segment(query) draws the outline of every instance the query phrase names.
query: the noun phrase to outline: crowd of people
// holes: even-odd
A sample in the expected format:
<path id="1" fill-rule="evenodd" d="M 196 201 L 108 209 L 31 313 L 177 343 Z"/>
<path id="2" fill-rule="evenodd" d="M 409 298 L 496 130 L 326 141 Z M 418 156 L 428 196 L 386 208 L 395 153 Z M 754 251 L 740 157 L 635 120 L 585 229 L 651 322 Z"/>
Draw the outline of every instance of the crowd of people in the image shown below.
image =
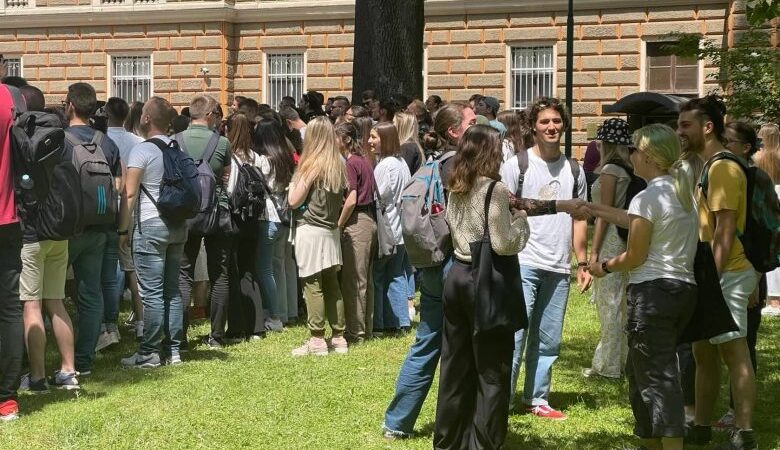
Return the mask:
<path id="1" fill-rule="evenodd" d="M 755 165 L 780 187 L 778 126 L 765 124 L 757 135 L 751 124 L 724 121 L 725 107 L 716 96 L 694 99 L 683 105 L 675 128 L 657 123 L 633 130 L 620 118 L 604 120 L 582 166 L 562 152 L 561 140 L 572 118 L 558 99 L 542 97 L 523 111 L 501 111 L 498 99 L 476 95 L 467 102 L 446 103 L 434 95 L 425 100 L 364 92 L 359 103 L 310 91 L 297 100 L 286 96 L 275 108 L 237 95 L 226 116 L 216 99 L 199 93 L 181 112 L 160 96 L 131 104 L 115 97 L 101 103 L 89 83 L 73 83 L 62 106 L 49 107 L 42 91 L 20 79 L 8 76 L 0 90 L 0 261 L 3 293 L 0 308 L 0 416 L 6 421 L 18 417 L 17 389 L 43 394 L 52 387 L 77 390 L 92 373 L 95 354 L 119 342 L 119 303 L 127 288 L 133 309 L 130 320 L 138 351 L 118 361 L 123 367 L 146 369 L 179 364 L 193 344 L 190 321 L 207 314 L 211 329 L 202 344 L 214 348 L 263 337 L 303 321 L 311 335 L 291 356 L 342 354 L 366 340 L 407 335 L 418 320 L 413 344 L 403 364 L 381 428 L 387 440 L 409 438 L 441 361 L 434 443 L 435 449 L 502 448 L 513 403 L 542 419 L 565 420 L 566 414 L 549 403 L 554 365 L 560 353 L 565 315 L 572 279 L 581 293 L 592 287 L 602 333 L 584 377 L 627 380 L 636 433 L 645 449 L 675 449 L 710 442 L 721 358 L 728 368 L 734 407 L 715 425 L 732 430 L 726 449 L 756 449 L 751 417 L 755 403 L 755 339 L 764 299 L 766 315 L 780 315 L 780 272 L 763 270 L 740 237 L 749 232 Z M 64 141 L 57 164 L 48 166 L 36 151 L 20 151 L 20 131 L 35 145 L 35 126 Z M 68 235 L 66 211 L 49 210 L 52 196 L 66 203 L 61 186 L 77 186 L 82 216 Z M 59 366 L 48 377 L 45 362 L 47 326 L 57 343 Z M 78 328 L 74 329 L 65 302 L 70 266 Z M 409 233 L 421 224 L 435 239 L 423 263 L 424 236 Z M 414 210 L 412 185 L 425 186 L 424 208 Z M 704 298 L 716 290 L 721 303 L 702 307 Z M 18 171 L 19 151 L 28 157 L 25 174 Z M 589 252 L 588 219 L 596 218 Z M 522 365 L 525 373 L 519 392 L 516 386 Z"/>

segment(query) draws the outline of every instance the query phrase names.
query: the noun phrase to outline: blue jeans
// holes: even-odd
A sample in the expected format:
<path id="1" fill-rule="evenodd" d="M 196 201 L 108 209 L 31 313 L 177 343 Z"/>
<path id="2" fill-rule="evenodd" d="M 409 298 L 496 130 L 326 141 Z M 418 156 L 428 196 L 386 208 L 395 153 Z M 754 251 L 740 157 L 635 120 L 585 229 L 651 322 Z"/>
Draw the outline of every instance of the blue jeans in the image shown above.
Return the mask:
<path id="1" fill-rule="evenodd" d="M 411 326 L 408 310 L 409 283 L 406 271 L 407 257 L 404 245 L 397 245 L 395 255 L 383 257 L 375 261 L 373 271 L 373 277 L 375 297 L 374 308 L 374 318 L 373 322 L 374 330 L 397 329 Z"/>
<path id="2" fill-rule="evenodd" d="M 102 290 L 104 309 L 104 317 L 103 322 L 106 324 L 116 324 L 118 319 L 119 311 L 119 304 L 121 292 L 118 273 L 118 234 L 114 231 L 108 231 L 106 234 L 106 242 L 103 256 L 101 277 L 102 281 Z"/>
<path id="3" fill-rule="evenodd" d="M 399 372 L 395 394 L 385 414 L 384 427 L 390 430 L 411 434 L 418 416 L 432 384 L 441 353 L 443 317 L 442 296 L 444 280 L 451 264 L 449 259 L 444 265 L 420 269 L 420 322 L 417 328 L 415 340 Z"/>
<path id="4" fill-rule="evenodd" d="M 511 396 L 513 400 L 524 349 L 525 349 L 525 380 L 522 400 L 523 404 L 532 406 L 547 405 L 550 389 L 552 366 L 559 356 L 564 319 L 569 293 L 570 275 L 529 267 L 521 267 L 522 283 L 529 323 L 528 329 L 518 331 L 515 335 L 515 348 L 513 358 Z"/>
<path id="5" fill-rule="evenodd" d="M 263 308 L 267 310 L 271 318 L 279 318 L 282 309 L 280 304 L 282 300 L 286 303 L 286 298 L 280 299 L 278 294 L 276 274 L 274 270 L 274 249 L 279 241 L 282 239 L 281 224 L 276 222 L 261 220 L 258 226 L 259 232 L 257 242 L 257 248 L 255 256 L 255 277 L 258 282 L 263 304 Z"/>
<path id="6" fill-rule="evenodd" d="M 133 247 L 134 260 L 144 311 L 144 334 L 139 350 L 140 354 L 146 355 L 160 352 L 165 345 L 167 354 L 178 354 L 183 336 L 183 321 L 182 300 L 179 290 L 179 271 L 185 243 L 187 242 L 187 227 L 183 224 L 169 225 L 159 218 L 153 218 L 145 221 L 134 230 Z"/>
<path id="7" fill-rule="evenodd" d="M 69 262 L 73 268 L 75 278 L 78 283 L 78 292 L 76 304 L 78 313 L 78 325 L 76 339 L 74 345 L 76 370 L 80 372 L 90 371 L 95 357 L 95 349 L 104 315 L 101 272 L 106 242 L 106 231 L 84 231 L 83 233 L 69 240 L 68 250 Z"/>

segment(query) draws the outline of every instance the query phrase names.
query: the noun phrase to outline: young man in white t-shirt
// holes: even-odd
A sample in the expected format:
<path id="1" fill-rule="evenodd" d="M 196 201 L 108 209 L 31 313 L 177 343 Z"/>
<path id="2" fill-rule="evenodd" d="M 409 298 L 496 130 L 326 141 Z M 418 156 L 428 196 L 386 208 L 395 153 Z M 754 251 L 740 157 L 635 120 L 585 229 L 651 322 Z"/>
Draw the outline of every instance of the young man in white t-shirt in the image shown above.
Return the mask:
<path id="1" fill-rule="evenodd" d="M 579 263 L 576 276 L 579 288 L 582 292 L 590 286 L 591 277 L 587 270 L 587 222 L 574 220 L 567 214 L 560 213 L 529 218 L 531 235 L 526 247 L 519 255 L 525 300 L 529 321 L 528 329 L 518 331 L 515 337 L 515 350 L 512 373 L 512 393 L 514 394 L 524 349 L 525 349 L 526 372 L 522 401 L 528 411 L 540 417 L 558 420 L 566 419 L 565 414 L 552 408 L 548 403 L 553 365 L 559 354 L 565 312 L 569 294 L 572 245 Z M 535 146 L 528 150 L 528 167 L 525 172 L 523 184 L 519 187 L 520 171 L 517 156 L 508 160 L 501 168 L 502 181 L 519 196 L 530 199 L 549 200 L 567 200 L 576 197 L 584 200 L 586 196 L 586 182 L 583 170 L 575 170 L 560 149 L 561 136 L 569 124 L 569 117 L 563 105 L 555 98 L 541 98 L 532 106 L 529 116 L 534 132 Z M 576 181 L 573 172 L 579 173 Z"/>

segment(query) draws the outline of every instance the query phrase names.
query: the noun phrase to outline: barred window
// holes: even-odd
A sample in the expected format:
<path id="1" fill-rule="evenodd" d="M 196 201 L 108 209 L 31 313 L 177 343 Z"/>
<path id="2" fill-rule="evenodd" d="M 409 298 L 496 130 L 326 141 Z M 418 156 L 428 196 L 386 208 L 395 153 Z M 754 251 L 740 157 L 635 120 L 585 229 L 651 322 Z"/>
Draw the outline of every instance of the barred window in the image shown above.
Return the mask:
<path id="1" fill-rule="evenodd" d="M 7 76 L 13 76 L 22 77 L 22 67 L 21 58 L 5 58 L 7 65 L 8 71 Z"/>
<path id="2" fill-rule="evenodd" d="M 123 99 L 129 103 L 135 101 L 146 102 L 152 95 L 152 65 L 150 56 L 114 56 L 112 59 L 111 83 L 112 87 L 111 95 Z"/>
<path id="3" fill-rule="evenodd" d="M 670 94 L 699 95 L 699 62 L 696 57 L 685 57 L 674 55 L 667 46 L 672 42 L 646 42 L 646 90 L 656 92 Z"/>
<path id="4" fill-rule="evenodd" d="M 292 97 L 298 102 L 303 94 L 304 86 L 304 57 L 303 53 L 286 53 L 284 54 L 270 54 L 267 56 L 266 77 L 266 102 L 274 108 L 277 108 L 283 97 L 288 96 Z"/>
<path id="5" fill-rule="evenodd" d="M 533 103 L 536 98 L 543 96 L 554 96 L 553 80 L 554 70 L 554 54 L 552 46 L 523 46 L 511 48 L 511 109 L 522 109 Z"/>

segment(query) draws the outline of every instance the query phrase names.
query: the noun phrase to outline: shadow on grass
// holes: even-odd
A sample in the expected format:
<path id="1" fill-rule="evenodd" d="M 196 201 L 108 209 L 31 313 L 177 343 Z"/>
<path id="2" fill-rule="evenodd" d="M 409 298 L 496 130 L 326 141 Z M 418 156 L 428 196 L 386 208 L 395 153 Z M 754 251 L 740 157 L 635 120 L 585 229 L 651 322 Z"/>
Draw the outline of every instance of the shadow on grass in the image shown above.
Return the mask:
<path id="1" fill-rule="evenodd" d="M 71 402 L 75 400 L 84 399 L 92 400 L 101 398 L 107 395 L 104 391 L 92 391 L 84 387 L 79 390 L 64 390 L 52 389 L 48 394 L 40 395 L 21 394 L 19 397 L 19 402 L 21 406 L 21 413 L 26 416 L 32 415 L 42 411 L 48 406 L 56 403 L 65 402 Z"/>

